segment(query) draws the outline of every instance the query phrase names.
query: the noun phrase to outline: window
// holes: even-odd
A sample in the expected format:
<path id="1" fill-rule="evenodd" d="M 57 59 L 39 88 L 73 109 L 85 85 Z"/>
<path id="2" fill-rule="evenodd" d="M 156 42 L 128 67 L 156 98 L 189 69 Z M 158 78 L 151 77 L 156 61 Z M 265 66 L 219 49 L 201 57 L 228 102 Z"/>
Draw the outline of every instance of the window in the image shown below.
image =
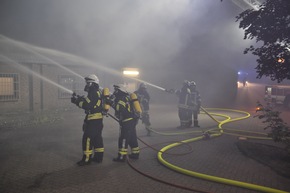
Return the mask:
<path id="1" fill-rule="evenodd" d="M 60 75 L 59 78 L 59 84 L 64 87 L 71 91 L 72 91 L 80 95 L 84 94 L 84 91 L 83 91 L 85 84 L 84 79 L 75 76 L 69 75 Z M 59 92 L 59 98 L 69 98 L 73 95 L 70 92 L 66 91 L 63 89 L 59 89 L 58 94 Z"/>
<path id="2" fill-rule="evenodd" d="M 17 74 L 8 74 L 0 73 L 0 101 L 14 101 L 19 99 L 19 75 Z"/>

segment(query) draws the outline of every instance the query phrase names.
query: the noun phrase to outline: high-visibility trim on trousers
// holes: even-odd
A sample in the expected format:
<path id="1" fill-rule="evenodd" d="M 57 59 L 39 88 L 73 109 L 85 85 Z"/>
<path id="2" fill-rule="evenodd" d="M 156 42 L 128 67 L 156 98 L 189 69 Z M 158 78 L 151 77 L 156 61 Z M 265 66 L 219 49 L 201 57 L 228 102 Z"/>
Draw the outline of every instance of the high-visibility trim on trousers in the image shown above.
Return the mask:
<path id="1" fill-rule="evenodd" d="M 119 150 L 119 154 L 122 155 L 127 155 L 128 154 L 128 150 L 124 148 L 120 148 Z"/>
<path id="2" fill-rule="evenodd" d="M 95 147 L 94 152 L 104 152 L 104 148 L 96 148 Z"/>
<path id="3" fill-rule="evenodd" d="M 84 154 L 86 157 L 85 161 L 87 162 L 87 160 L 88 162 L 93 152 L 94 151 L 90 150 L 90 138 L 87 138 L 86 143 L 86 151 L 85 149 Z"/>
<path id="4" fill-rule="evenodd" d="M 139 147 L 134 147 L 136 148 L 132 148 L 131 151 L 133 154 L 139 154 L 140 152 L 140 151 Z"/>

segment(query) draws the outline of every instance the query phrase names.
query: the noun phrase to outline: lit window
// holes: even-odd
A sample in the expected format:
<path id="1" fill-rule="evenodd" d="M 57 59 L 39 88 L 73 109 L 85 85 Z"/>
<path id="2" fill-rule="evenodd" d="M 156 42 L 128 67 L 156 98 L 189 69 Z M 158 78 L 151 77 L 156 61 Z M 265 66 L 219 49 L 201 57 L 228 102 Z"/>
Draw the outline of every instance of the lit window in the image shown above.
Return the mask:
<path id="1" fill-rule="evenodd" d="M 0 74 L 0 101 L 11 101 L 18 100 L 19 98 L 19 75 L 17 74 Z"/>

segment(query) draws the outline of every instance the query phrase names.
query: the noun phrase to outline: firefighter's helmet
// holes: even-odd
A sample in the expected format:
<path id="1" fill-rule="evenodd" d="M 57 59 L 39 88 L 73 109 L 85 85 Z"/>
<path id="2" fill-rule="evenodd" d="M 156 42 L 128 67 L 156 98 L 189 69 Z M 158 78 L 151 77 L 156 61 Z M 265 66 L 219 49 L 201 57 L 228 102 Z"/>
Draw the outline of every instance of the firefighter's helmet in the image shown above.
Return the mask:
<path id="1" fill-rule="evenodd" d="M 189 87 L 190 86 L 190 82 L 188 80 L 184 80 L 183 85 L 185 87 Z"/>
<path id="2" fill-rule="evenodd" d="M 128 93 L 124 84 L 115 84 L 117 85 L 113 85 L 114 89 L 120 91 L 124 93 Z"/>
<path id="3" fill-rule="evenodd" d="M 94 83 L 99 84 L 99 80 L 97 76 L 93 74 L 90 74 L 92 75 L 87 75 L 89 76 L 85 77 L 85 81 L 88 83 Z"/>
<path id="4" fill-rule="evenodd" d="M 194 81 L 190 81 L 189 84 L 191 86 L 196 86 L 196 83 Z"/>
<path id="5" fill-rule="evenodd" d="M 139 88 L 141 89 L 142 88 L 147 89 L 147 84 L 142 82 L 141 84 L 140 82 Z"/>

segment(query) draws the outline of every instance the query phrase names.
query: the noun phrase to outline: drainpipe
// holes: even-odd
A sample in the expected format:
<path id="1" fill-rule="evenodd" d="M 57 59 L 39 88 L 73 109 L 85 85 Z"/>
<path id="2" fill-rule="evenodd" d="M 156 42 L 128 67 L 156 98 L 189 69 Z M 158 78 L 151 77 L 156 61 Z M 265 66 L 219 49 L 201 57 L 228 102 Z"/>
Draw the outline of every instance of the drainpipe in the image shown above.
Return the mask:
<path id="1" fill-rule="evenodd" d="M 40 79 L 40 108 L 42 112 L 44 107 L 43 92 L 43 79 Z M 40 75 L 43 76 L 43 66 L 41 63 L 40 68 Z"/>
<path id="2" fill-rule="evenodd" d="M 28 75 L 29 94 L 29 111 L 32 112 L 34 108 L 33 103 L 34 103 L 33 100 L 33 75 L 34 74 L 30 73 Z M 33 64 L 30 64 L 29 67 L 32 72 L 33 69 Z"/>

